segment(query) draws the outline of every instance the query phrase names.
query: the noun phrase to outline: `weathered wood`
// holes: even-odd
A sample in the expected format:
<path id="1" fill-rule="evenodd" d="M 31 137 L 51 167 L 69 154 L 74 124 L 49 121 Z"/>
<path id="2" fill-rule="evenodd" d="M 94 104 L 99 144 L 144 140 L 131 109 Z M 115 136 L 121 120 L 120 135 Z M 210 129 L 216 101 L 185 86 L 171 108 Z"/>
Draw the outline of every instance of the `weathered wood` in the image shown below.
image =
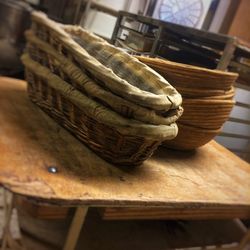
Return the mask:
<path id="1" fill-rule="evenodd" d="M 78 238 L 82 227 L 86 216 L 87 215 L 88 207 L 78 207 L 73 218 L 66 240 L 63 250 L 74 250 L 77 244 Z"/>
<path id="2" fill-rule="evenodd" d="M 98 11 L 103 12 L 112 16 L 117 17 L 118 17 L 119 13 L 118 11 L 114 9 L 101 4 L 98 4 L 100 3 L 94 1 L 94 2 L 91 3 L 91 9 L 94 9 Z"/>
<path id="3" fill-rule="evenodd" d="M 80 235 L 76 250 L 121 250 L 134 249 L 138 250 L 169 249 L 183 249 L 189 247 L 198 250 L 205 249 L 205 246 L 221 246 L 230 244 L 239 242 L 244 237 L 245 229 L 237 220 L 210 220 L 176 221 L 162 220 L 140 221 L 136 220 L 124 221 L 106 221 L 101 219 L 95 208 L 90 208 L 83 228 Z M 51 248 L 46 244 L 46 248 L 40 248 L 43 249 L 62 249 L 63 241 L 67 232 L 68 220 L 59 221 L 57 220 L 38 220 L 21 214 L 20 218 L 22 222 L 25 222 L 25 227 L 22 227 L 22 231 L 28 233 L 22 234 L 27 250 L 38 250 L 41 243 L 50 243 L 53 247 Z M 30 240 L 33 240 L 34 244 L 30 245 Z M 27 236 L 29 236 L 29 242 L 27 242 Z M 224 246 L 224 250 L 229 249 Z"/>
<path id="4" fill-rule="evenodd" d="M 234 218 L 238 217 L 245 218 L 250 218 L 250 211 L 245 211 L 241 209 L 235 209 L 231 208 L 227 209 L 223 208 L 222 209 L 214 208 L 191 208 L 187 209 L 165 208 L 122 208 L 113 208 L 107 207 L 109 208 L 100 208 L 100 214 L 104 220 L 143 220 L 148 219 L 146 220 L 165 219 L 171 220 L 182 219 L 189 220 L 196 219 L 194 220 L 201 219 L 199 220 L 206 219 L 221 219 L 219 220 Z"/>
<path id="5" fill-rule="evenodd" d="M 217 66 L 217 69 L 225 71 L 227 68 L 234 55 L 235 49 L 236 49 L 237 39 L 233 37 L 231 38 L 229 38 L 225 45 L 225 47 L 222 55 Z"/>
<path id="6" fill-rule="evenodd" d="M 250 169 L 248 164 L 221 146 L 213 142 L 193 152 L 180 152 L 161 149 L 149 160 L 139 167 L 135 168 L 120 168 L 109 164 L 97 156 L 47 116 L 29 101 L 25 89 L 25 82 L 0 77 L 0 172 L 0 181 L 4 187 L 17 194 L 28 196 L 34 200 L 67 206 L 81 205 L 102 206 L 157 206 L 173 208 L 199 208 L 238 209 L 246 213 L 250 211 Z M 52 173 L 47 170 L 53 165 L 58 172 Z"/>
<path id="7" fill-rule="evenodd" d="M 17 209 L 22 211 L 26 213 L 30 216 L 34 218 L 43 219 L 54 219 L 52 220 L 65 219 L 68 215 L 69 214 L 71 208 L 67 207 L 56 206 L 44 205 L 37 204 L 31 201 L 30 201 L 24 197 L 19 196 L 15 196 L 15 206 Z"/>

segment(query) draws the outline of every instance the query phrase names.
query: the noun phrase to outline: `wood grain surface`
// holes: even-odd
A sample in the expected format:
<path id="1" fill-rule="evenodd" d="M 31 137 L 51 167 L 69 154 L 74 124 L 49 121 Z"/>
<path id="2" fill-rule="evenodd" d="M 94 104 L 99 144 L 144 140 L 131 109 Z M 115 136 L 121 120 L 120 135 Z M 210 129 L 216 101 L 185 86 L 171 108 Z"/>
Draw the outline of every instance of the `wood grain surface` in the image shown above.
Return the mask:
<path id="1" fill-rule="evenodd" d="M 222 209 L 242 210 L 250 216 L 250 168 L 248 164 L 221 146 L 214 142 L 208 144 L 195 151 L 187 152 L 170 151 L 162 148 L 158 150 L 152 158 L 139 167 L 135 168 L 121 168 L 107 163 L 96 155 L 46 115 L 28 99 L 26 92 L 26 82 L 7 78 L 0 78 L 0 181 L 4 187 L 17 194 L 28 196 L 35 201 L 66 206 L 84 205 L 95 206 L 151 206 L 175 208 L 215 208 Z M 51 165 L 56 167 L 58 173 L 51 173 L 47 170 Z"/>

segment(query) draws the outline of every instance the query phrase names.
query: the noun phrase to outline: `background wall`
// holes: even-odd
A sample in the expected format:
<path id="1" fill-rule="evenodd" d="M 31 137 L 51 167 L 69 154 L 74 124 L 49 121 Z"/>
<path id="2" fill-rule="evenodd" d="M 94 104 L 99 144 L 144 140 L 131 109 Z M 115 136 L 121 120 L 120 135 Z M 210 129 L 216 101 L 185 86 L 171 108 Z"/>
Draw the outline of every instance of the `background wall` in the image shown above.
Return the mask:
<path id="1" fill-rule="evenodd" d="M 232 134 L 236 134 L 240 137 L 244 137 L 246 138 L 241 138 L 218 136 L 216 139 L 217 141 L 228 148 L 233 150 L 235 153 L 249 161 L 250 161 L 250 87 L 246 86 L 241 86 L 244 88 L 236 88 L 236 94 L 235 99 L 237 103 L 245 104 L 245 107 L 236 105 L 229 116 L 235 121 L 230 121 L 226 122 L 223 128 L 223 132 Z M 217 12 L 210 28 L 211 31 L 225 33 L 230 35 L 235 36 L 249 43 L 250 43 L 250 34 L 249 30 L 250 24 L 250 0 L 237 0 L 239 1 L 229 0 L 225 1 L 221 0 L 217 9 Z M 243 120 L 238 123 L 237 119 Z"/>
<path id="2" fill-rule="evenodd" d="M 110 39 L 112 35 L 113 31 L 116 21 L 116 17 L 94 10 L 90 10 L 85 21 L 84 26 L 87 29 L 105 38 Z M 103 5 L 111 8 L 117 10 L 117 11 L 122 10 L 128 11 L 134 13 L 143 13 L 145 7 L 147 3 L 147 0 L 121 0 L 117 1 L 111 0 L 99 0 L 95 2 L 97 2 Z"/>
<path id="3" fill-rule="evenodd" d="M 250 42 L 250 1 L 248 0 L 240 0 L 239 3 L 239 5 L 236 11 L 232 22 L 229 28 L 228 33 L 229 35 L 236 36 L 249 42 Z"/>

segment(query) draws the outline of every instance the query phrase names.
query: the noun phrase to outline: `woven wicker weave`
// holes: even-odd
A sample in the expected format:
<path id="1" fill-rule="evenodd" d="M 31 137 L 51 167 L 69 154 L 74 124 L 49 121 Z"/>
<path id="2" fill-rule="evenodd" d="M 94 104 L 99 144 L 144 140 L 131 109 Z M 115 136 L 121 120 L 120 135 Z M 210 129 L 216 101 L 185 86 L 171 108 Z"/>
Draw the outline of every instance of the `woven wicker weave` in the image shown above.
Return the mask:
<path id="1" fill-rule="evenodd" d="M 233 85 L 238 75 L 234 73 L 225 72 L 216 70 L 212 70 L 204 68 L 173 62 L 156 58 L 138 57 L 137 58 L 154 69 L 168 80 L 170 80 L 173 85 L 183 96 L 183 103 L 184 113 L 182 117 L 178 120 L 177 124 L 179 128 L 179 132 L 176 138 L 171 141 L 164 142 L 164 145 L 171 148 L 188 150 L 197 148 L 205 144 L 215 137 L 219 132 L 224 123 L 228 120 L 229 115 L 233 107 L 235 102 L 233 101 L 234 91 Z"/>
<path id="2" fill-rule="evenodd" d="M 28 41 L 28 46 L 27 46 L 30 57 L 34 60 L 47 67 L 55 74 L 59 76 L 64 80 L 71 84 L 81 92 L 82 92 L 106 106 L 110 108 L 120 114 L 128 118 L 132 118 L 141 121 L 151 124 L 161 125 L 159 124 L 168 125 L 174 122 L 179 118 L 182 113 L 182 109 L 181 107 L 167 111 L 163 116 L 163 114 L 159 115 L 153 110 L 146 108 L 140 106 L 124 99 L 103 88 L 96 83 L 89 77 L 69 59 L 63 55 L 58 53 L 54 48 L 47 43 L 44 42 L 35 36 L 32 31 L 26 32 L 26 37 Z"/>
<path id="3" fill-rule="evenodd" d="M 177 133 L 177 128 L 176 124 L 166 125 L 158 125 L 158 126 L 146 124 L 130 119 L 126 119 L 102 105 L 89 98 L 56 75 L 52 73 L 49 69 L 32 60 L 28 55 L 23 55 L 22 60 L 26 68 L 26 76 L 28 83 L 28 92 L 32 100 L 36 103 L 51 116 L 68 129 L 77 137 L 99 155 L 106 160 L 116 164 L 125 165 L 139 165 L 150 156 L 162 141 L 174 138 Z"/>
<path id="4" fill-rule="evenodd" d="M 65 55 L 83 70 L 87 72 L 94 79 L 96 79 L 99 84 L 125 99 L 140 105 L 146 107 L 159 111 L 166 111 L 177 108 L 180 106 L 182 100 L 180 94 L 161 76 L 154 71 L 131 56 L 117 48 L 107 43 L 106 41 L 86 32 L 79 27 L 75 28 L 70 26 L 66 28 L 48 19 L 44 14 L 35 12 L 32 16 L 32 29 L 36 35 L 42 40 L 50 44 L 60 53 Z M 85 50 L 83 47 L 85 37 L 91 45 Z M 91 56 L 95 53 L 98 60 Z M 98 53 L 93 52 L 98 49 Z"/>
<path id="5" fill-rule="evenodd" d="M 228 120 L 229 115 L 236 101 L 230 100 L 205 99 L 184 99 L 183 104 L 185 111 L 183 115 L 179 121 L 183 124 L 189 125 L 205 129 L 220 129 L 224 123 L 224 122 Z"/>
<path id="6" fill-rule="evenodd" d="M 200 147 L 204 145 L 210 141 L 217 135 L 220 133 L 220 129 L 210 129 L 212 130 L 199 128 L 188 125 L 182 124 L 180 121 L 178 124 L 179 130 L 179 132 L 177 136 L 174 140 L 164 142 L 164 146 L 180 150 L 192 150 L 196 148 Z"/>
<path id="7" fill-rule="evenodd" d="M 222 90 L 226 91 L 230 90 L 232 86 L 236 80 L 238 76 L 238 74 L 230 72 L 225 72 L 217 70 L 213 70 L 195 66 L 185 64 L 177 63 L 171 61 L 155 58 L 141 57 L 137 57 L 140 61 L 146 64 L 151 67 L 172 83 L 176 88 L 180 87 L 181 88 L 192 88 L 200 90 Z"/>
<path id="8" fill-rule="evenodd" d="M 199 89 L 187 87 L 176 87 L 176 88 L 183 97 L 184 98 L 192 98 L 196 99 L 197 98 L 214 99 L 218 99 L 222 100 L 231 99 L 234 97 L 235 91 L 233 86 L 228 90 L 223 90 Z"/>

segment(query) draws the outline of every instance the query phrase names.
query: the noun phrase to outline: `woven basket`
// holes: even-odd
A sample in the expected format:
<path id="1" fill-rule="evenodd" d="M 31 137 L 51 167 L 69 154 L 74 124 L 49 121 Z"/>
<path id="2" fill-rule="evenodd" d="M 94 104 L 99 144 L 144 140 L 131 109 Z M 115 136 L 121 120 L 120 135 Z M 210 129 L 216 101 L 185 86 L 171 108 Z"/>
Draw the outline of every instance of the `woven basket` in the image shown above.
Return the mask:
<path id="1" fill-rule="evenodd" d="M 28 55 L 23 55 L 22 60 L 26 68 L 26 76 L 28 83 L 28 92 L 32 100 L 59 123 L 69 130 L 78 138 L 100 156 L 106 160 L 119 165 L 138 165 L 148 158 L 159 145 L 162 141 L 175 138 L 177 132 L 177 128 L 176 124 L 166 125 L 158 125 L 158 126 L 146 124 L 130 119 L 126 119 L 89 98 L 56 75 L 52 73 L 49 69 L 32 60 Z"/>
<path id="2" fill-rule="evenodd" d="M 101 86 L 108 89 L 115 94 L 138 105 L 150 108 L 154 110 L 166 112 L 171 109 L 175 109 L 179 107 L 182 101 L 180 94 L 161 76 L 151 69 L 120 49 L 116 48 L 100 38 L 85 31 L 79 27 L 70 26 L 66 27 L 48 19 L 43 13 L 34 12 L 32 16 L 32 29 L 36 36 L 48 43 L 60 53 L 67 57 L 76 65 L 84 71 Z"/>
<path id="3" fill-rule="evenodd" d="M 63 55 L 58 53 L 54 48 L 47 43 L 44 42 L 35 36 L 31 30 L 25 33 L 28 43 L 27 47 L 30 57 L 35 61 L 50 69 L 54 73 L 83 93 L 115 111 L 125 117 L 134 119 L 151 124 L 160 125 L 168 125 L 176 121 L 182 113 L 182 108 L 172 109 L 159 116 L 156 111 L 146 108 L 140 106 L 124 99 L 101 87 L 70 60 Z"/>
<path id="4" fill-rule="evenodd" d="M 183 106 L 185 111 L 183 115 L 180 119 L 180 122 L 183 124 L 189 125 L 201 128 L 208 129 L 220 129 L 224 122 L 228 120 L 231 111 L 236 101 L 230 100 L 196 99 L 183 99 Z"/>
<path id="5" fill-rule="evenodd" d="M 210 141 L 217 135 L 220 133 L 220 129 L 210 129 L 212 130 L 194 127 L 189 125 L 185 125 L 180 122 L 178 122 L 178 126 L 179 130 L 178 134 L 176 138 L 170 141 L 166 141 L 162 144 L 166 147 L 181 150 L 192 150 L 196 148 L 200 147 L 204 145 Z"/>
<path id="6" fill-rule="evenodd" d="M 231 89 L 232 86 L 236 80 L 238 76 L 238 74 L 230 72 L 225 72 L 217 70 L 213 70 L 195 66 L 185 64 L 177 63 L 171 61 L 155 58 L 141 57 L 137 57 L 140 61 L 146 64 L 151 67 L 172 83 L 176 88 L 191 88 L 202 90 L 222 90 L 226 91 Z"/>
<path id="7" fill-rule="evenodd" d="M 212 99 L 225 100 L 229 100 L 233 98 L 235 93 L 234 87 L 233 86 L 228 90 L 212 90 L 208 89 L 204 90 L 205 89 L 200 89 L 185 87 L 176 87 L 177 91 L 185 98 L 199 98 Z"/>

